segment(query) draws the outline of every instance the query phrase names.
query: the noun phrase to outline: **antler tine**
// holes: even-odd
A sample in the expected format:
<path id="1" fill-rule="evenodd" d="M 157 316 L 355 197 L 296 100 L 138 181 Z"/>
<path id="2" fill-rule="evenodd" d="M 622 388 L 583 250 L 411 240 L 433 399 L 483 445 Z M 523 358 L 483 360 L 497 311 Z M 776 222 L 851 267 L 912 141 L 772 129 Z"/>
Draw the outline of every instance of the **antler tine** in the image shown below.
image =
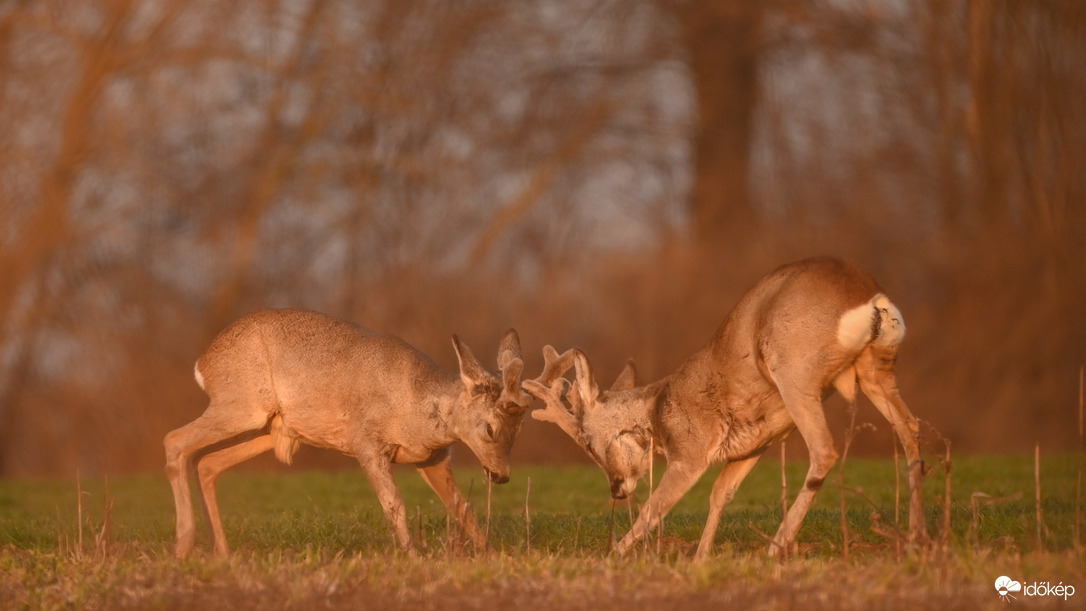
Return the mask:
<path id="1" fill-rule="evenodd" d="M 544 409 L 536 409 L 530 413 L 535 420 L 554 423 L 575 441 L 580 439 L 581 428 L 579 419 L 564 406 L 563 398 L 569 386 L 569 381 L 560 378 L 558 382 L 548 388 L 535 380 L 525 380 L 525 389 L 531 394 L 543 400 L 545 405 Z"/>
<path id="2" fill-rule="evenodd" d="M 578 417 L 565 407 L 563 400 L 570 386 L 569 381 L 561 377 L 573 366 L 574 350 L 569 350 L 560 355 L 552 346 L 546 345 L 543 350 L 545 365 L 542 373 L 535 380 L 525 380 L 522 385 L 528 393 L 542 400 L 545 404 L 545 408 L 532 411 L 532 417 L 537 420 L 554 423 L 576 441 L 580 439 L 580 423 Z"/>
<path id="3" fill-rule="evenodd" d="M 551 386 L 556 380 L 560 378 L 573 366 L 575 349 L 568 350 L 560 355 L 551 345 L 546 345 L 543 349 L 544 360 L 545 362 L 543 372 L 534 381 L 545 386 Z"/>

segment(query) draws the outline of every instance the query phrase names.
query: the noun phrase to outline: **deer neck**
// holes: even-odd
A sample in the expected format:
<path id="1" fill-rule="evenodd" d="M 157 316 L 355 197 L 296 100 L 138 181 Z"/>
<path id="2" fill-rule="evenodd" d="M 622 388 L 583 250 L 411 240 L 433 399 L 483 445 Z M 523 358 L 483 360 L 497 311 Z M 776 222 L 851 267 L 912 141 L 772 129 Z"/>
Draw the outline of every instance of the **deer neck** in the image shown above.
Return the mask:
<path id="1" fill-rule="evenodd" d="M 646 423 L 645 425 L 652 438 L 656 449 L 662 451 L 664 440 L 660 438 L 659 432 L 663 429 L 660 425 L 662 411 L 668 400 L 673 376 L 668 376 L 645 387 L 646 397 L 643 417 Z"/>
<path id="2" fill-rule="evenodd" d="M 415 400 L 413 401 L 417 415 L 415 419 L 421 426 L 415 427 L 415 433 L 420 444 L 430 447 L 446 446 L 458 440 L 457 425 L 458 416 L 461 410 L 463 386 L 459 378 L 450 375 L 415 380 Z"/>
<path id="3" fill-rule="evenodd" d="M 625 428 L 638 429 L 642 431 L 652 439 L 658 449 L 662 440 L 658 438 L 660 411 L 666 400 L 670 377 L 648 385 L 620 392 L 632 395 L 627 402 Z"/>
<path id="4" fill-rule="evenodd" d="M 442 424 L 441 430 L 445 436 L 444 441 L 450 443 L 464 439 L 465 429 L 472 420 L 471 413 L 473 407 L 470 393 L 459 380 L 437 401 L 437 409 L 438 419 Z"/>

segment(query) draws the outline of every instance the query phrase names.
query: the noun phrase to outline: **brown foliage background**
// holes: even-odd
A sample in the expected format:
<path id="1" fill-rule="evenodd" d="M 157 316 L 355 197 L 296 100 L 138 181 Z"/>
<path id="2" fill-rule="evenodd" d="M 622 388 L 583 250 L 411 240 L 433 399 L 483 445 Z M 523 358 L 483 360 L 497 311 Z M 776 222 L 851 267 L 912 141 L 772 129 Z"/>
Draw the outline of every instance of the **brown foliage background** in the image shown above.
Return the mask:
<path id="1" fill-rule="evenodd" d="M 543 344 L 583 347 L 606 379 L 633 356 L 645 381 L 668 374 L 705 341 L 746 288 L 778 264 L 817 253 L 853 257 L 871 269 L 906 315 L 910 333 L 898 363 L 903 394 L 915 412 L 967 452 L 1075 447 L 1078 369 L 1086 359 L 1086 205 L 1086 11 L 1080 3 L 966 1 L 927 3 L 596 1 L 347 2 L 40 0 L 0 2 L 0 476 L 157 470 L 163 434 L 200 414 L 206 400 L 191 379 L 191 365 L 219 328 L 247 310 L 262 307 L 309 307 L 398 334 L 451 369 L 456 363 L 448 339 L 453 331 L 490 358 L 504 329 L 516 326 L 526 347 L 529 374 L 539 369 Z M 529 421 L 513 453 L 520 462 L 582 459 L 555 429 Z M 890 454 L 888 426 L 857 441 L 861 451 Z M 334 458 L 307 452 L 309 464 L 341 464 Z"/>

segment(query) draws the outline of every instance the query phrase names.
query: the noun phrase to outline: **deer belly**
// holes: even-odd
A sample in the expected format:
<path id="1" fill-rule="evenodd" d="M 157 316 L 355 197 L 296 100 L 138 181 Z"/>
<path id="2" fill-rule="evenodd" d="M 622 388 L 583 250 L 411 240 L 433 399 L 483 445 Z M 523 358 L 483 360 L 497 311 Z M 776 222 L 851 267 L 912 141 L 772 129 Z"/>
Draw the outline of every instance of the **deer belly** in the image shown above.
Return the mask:
<path id="1" fill-rule="evenodd" d="M 396 446 L 392 456 L 392 462 L 400 464 L 416 464 L 429 462 L 433 457 L 436 451 L 423 448 L 410 448 L 402 446 Z"/>
<path id="2" fill-rule="evenodd" d="M 348 455 L 354 456 L 353 448 L 347 434 L 350 429 L 346 413 L 340 418 L 328 418 L 326 413 L 324 418 L 308 418 L 286 413 L 282 419 L 286 433 L 295 438 L 300 438 L 304 443 L 316 447 L 337 450 Z"/>
<path id="3" fill-rule="evenodd" d="M 768 410 L 763 416 L 747 420 L 732 420 L 722 432 L 720 444 L 714 454 L 717 460 L 735 460 L 749 457 L 763 451 L 771 444 L 781 439 L 796 426 L 782 403 L 779 407 Z"/>

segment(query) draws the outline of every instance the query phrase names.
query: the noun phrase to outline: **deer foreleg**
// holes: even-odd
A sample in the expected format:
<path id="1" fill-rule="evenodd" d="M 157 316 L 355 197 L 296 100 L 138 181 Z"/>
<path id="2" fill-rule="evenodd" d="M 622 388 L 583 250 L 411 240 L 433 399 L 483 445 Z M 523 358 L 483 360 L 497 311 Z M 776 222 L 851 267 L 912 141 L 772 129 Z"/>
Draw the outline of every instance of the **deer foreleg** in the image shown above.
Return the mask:
<path id="1" fill-rule="evenodd" d="M 615 551 L 620 555 L 626 554 L 647 534 L 658 525 L 660 521 L 691 488 L 706 470 L 707 465 L 694 467 L 678 462 L 672 462 L 661 479 L 659 485 L 642 507 L 637 519 L 631 529 L 616 546 Z"/>
<path id="2" fill-rule="evenodd" d="M 421 464 L 416 467 L 422 477 L 440 497 L 450 515 L 454 517 L 472 540 L 477 553 L 485 551 L 488 545 L 486 538 L 479 529 L 474 512 L 456 484 L 450 465 L 450 454 L 447 450 L 443 457 L 437 462 L 430 464 Z"/>
<path id="3" fill-rule="evenodd" d="M 359 452 L 358 459 L 378 497 L 393 534 L 400 549 L 414 555 L 407 524 L 405 507 L 391 472 L 391 458 L 381 455 L 369 455 Z"/>

